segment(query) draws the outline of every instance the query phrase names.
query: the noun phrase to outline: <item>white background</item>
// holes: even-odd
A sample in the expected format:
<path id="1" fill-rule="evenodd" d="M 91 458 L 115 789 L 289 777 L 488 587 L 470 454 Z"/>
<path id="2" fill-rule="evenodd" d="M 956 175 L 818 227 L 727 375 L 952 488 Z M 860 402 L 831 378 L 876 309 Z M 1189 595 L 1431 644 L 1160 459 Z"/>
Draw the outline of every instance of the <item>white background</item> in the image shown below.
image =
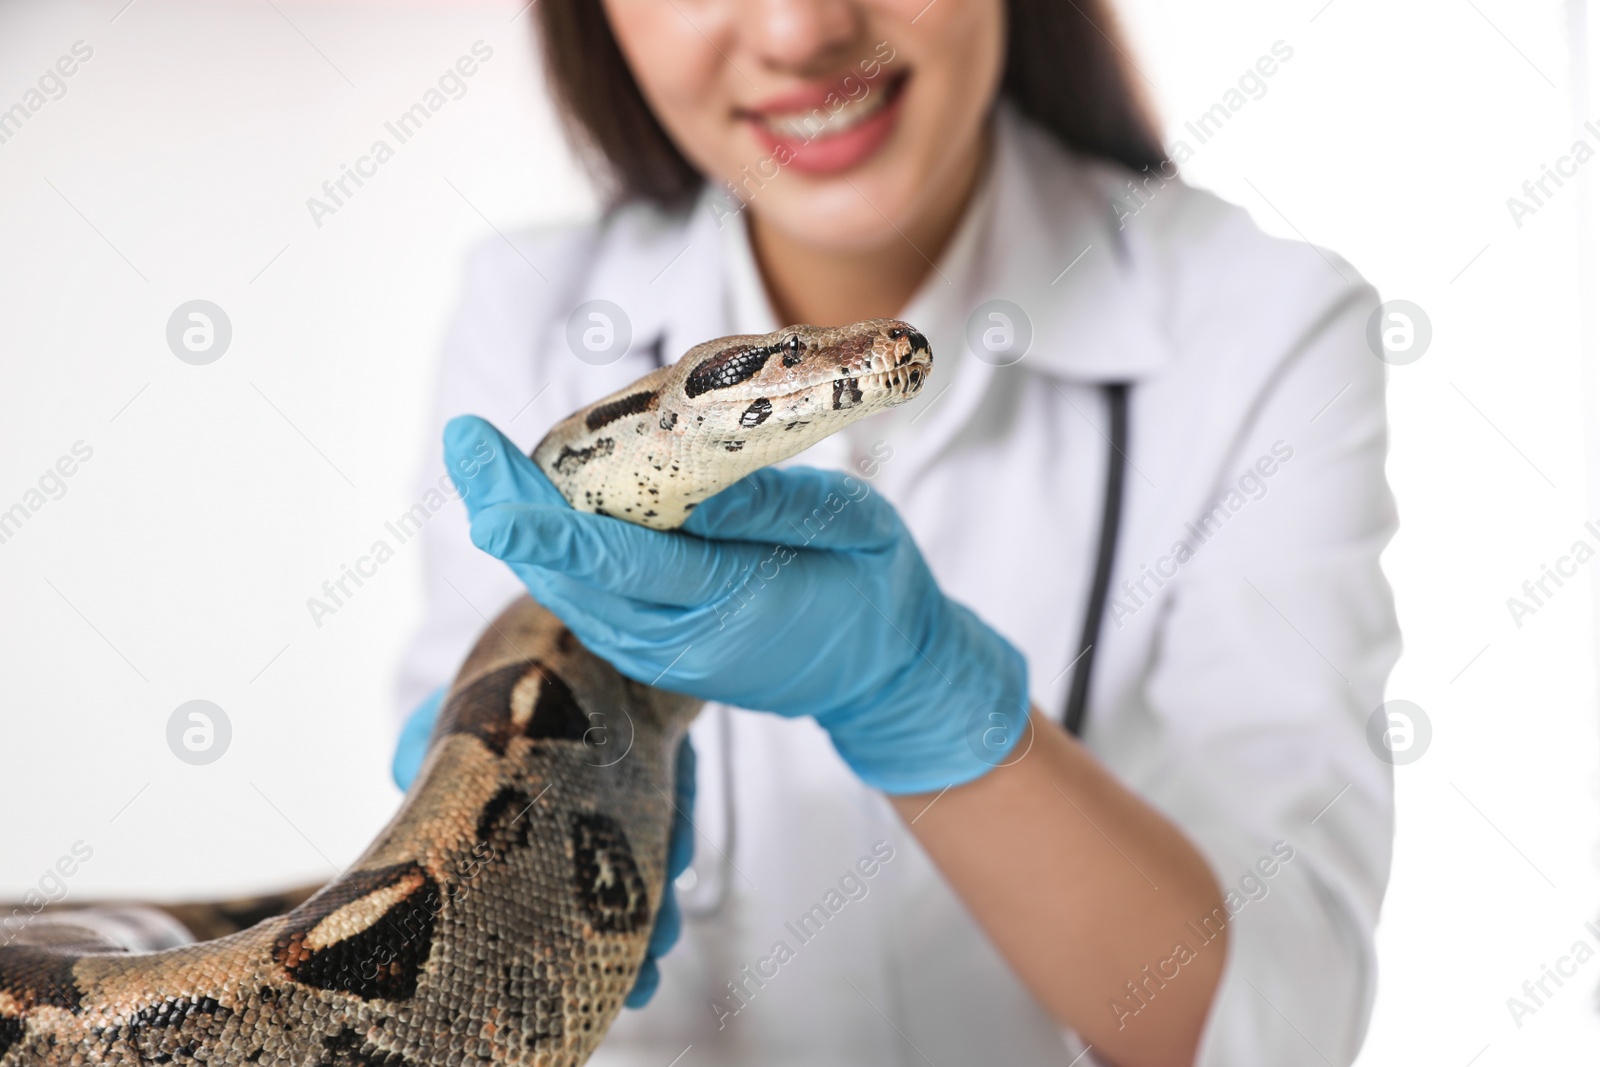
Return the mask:
<path id="1" fill-rule="evenodd" d="M 495 232 L 585 215 L 594 205 L 543 104 L 522 5 L 0 2 L 0 110 L 81 39 L 95 54 L 0 152 L 0 511 L 81 439 L 94 455 L 0 552 L 0 897 L 16 898 L 79 839 L 95 852 L 70 883 L 71 895 L 210 895 L 324 877 L 356 856 L 398 800 L 387 776 L 395 660 L 419 613 L 418 558 L 406 547 L 319 629 L 304 604 L 407 508 L 431 363 L 466 245 Z M 1396 773 L 1400 815 L 1394 873 L 1379 935 L 1383 984 L 1363 1065 L 1571 1064 L 1600 1050 L 1596 958 L 1519 1028 L 1505 1002 L 1580 939 L 1599 911 L 1594 634 L 1596 561 L 1518 628 L 1505 604 L 1600 518 L 1591 465 L 1595 434 L 1594 297 L 1593 163 L 1518 228 L 1505 202 L 1568 149 L 1600 104 L 1582 83 L 1583 3 L 1557 0 L 1127 0 L 1137 63 L 1172 135 L 1196 148 L 1187 177 L 1248 207 L 1266 229 L 1337 248 L 1385 292 L 1425 308 L 1435 337 L 1421 361 L 1391 370 L 1392 462 L 1403 527 L 1386 557 L 1407 643 L 1389 695 L 1419 703 L 1433 722 L 1432 748 Z M 444 109 L 336 214 L 315 225 L 305 205 L 479 39 L 495 54 Z M 235 732 L 227 757 L 208 768 L 180 764 L 165 747 L 167 716 L 195 697 L 226 708 Z M 211 367 L 180 364 L 164 343 L 167 316 L 194 297 L 218 302 L 233 321 L 233 347 Z M 1206 145 L 1184 131 L 1280 40 L 1295 54 Z"/>

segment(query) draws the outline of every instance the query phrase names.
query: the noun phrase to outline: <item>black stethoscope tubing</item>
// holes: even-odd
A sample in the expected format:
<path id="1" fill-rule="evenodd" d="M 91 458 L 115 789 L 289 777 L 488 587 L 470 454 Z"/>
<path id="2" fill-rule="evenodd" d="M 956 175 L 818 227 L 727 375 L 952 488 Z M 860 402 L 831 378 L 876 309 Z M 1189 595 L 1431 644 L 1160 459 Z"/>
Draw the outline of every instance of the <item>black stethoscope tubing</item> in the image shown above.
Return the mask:
<path id="1" fill-rule="evenodd" d="M 1122 513 L 1126 471 L 1129 421 L 1128 410 L 1129 383 L 1118 382 L 1101 385 L 1111 417 L 1101 526 L 1094 569 L 1076 660 L 1062 721 L 1068 732 L 1075 737 L 1082 736 L 1096 647 L 1109 592 Z"/>

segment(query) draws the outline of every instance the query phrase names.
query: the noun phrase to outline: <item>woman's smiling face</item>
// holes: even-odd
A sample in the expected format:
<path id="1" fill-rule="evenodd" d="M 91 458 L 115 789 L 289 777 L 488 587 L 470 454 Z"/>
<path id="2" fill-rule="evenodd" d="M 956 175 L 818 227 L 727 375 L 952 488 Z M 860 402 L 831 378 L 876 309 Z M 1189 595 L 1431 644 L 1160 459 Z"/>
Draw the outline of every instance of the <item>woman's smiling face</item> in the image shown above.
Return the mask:
<path id="1" fill-rule="evenodd" d="M 998 88 L 1004 59 L 1005 0 L 603 0 L 614 34 L 648 103 L 686 157 L 710 179 L 730 184 L 764 223 L 802 244 L 835 252 L 880 248 L 948 200 L 952 183 L 964 183 L 974 172 L 982 148 L 984 122 Z"/>

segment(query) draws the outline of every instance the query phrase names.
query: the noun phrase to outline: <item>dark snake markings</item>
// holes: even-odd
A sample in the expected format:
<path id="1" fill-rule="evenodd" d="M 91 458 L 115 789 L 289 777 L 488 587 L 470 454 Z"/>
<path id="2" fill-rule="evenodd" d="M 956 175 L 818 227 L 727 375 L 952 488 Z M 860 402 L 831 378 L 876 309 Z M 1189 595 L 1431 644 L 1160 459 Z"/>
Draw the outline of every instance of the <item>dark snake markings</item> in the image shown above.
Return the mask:
<path id="1" fill-rule="evenodd" d="M 369 1000 L 405 1001 L 415 995 L 419 978 L 431 952 L 436 920 L 445 903 L 437 885 L 425 869 L 413 862 L 375 870 L 353 872 L 297 912 L 274 944 L 274 957 L 290 978 L 302 984 Z M 400 898 L 365 928 L 323 947 L 310 944 L 319 924 L 341 908 L 360 902 L 383 890 L 396 890 Z"/>
<path id="2" fill-rule="evenodd" d="M 781 346 L 733 347 L 710 357 L 693 370 L 686 380 L 684 387 L 685 395 L 691 399 L 710 391 L 732 387 L 753 378 Z"/>
<path id="3" fill-rule="evenodd" d="M 658 395 L 653 389 L 636 393 L 599 405 L 589 412 L 585 419 L 587 430 L 596 431 L 617 420 L 632 415 L 640 414 L 650 409 L 655 404 Z"/>
<path id="4" fill-rule="evenodd" d="M 535 800 L 524 791 L 512 786 L 505 786 L 485 806 L 477 824 L 476 833 L 477 840 L 490 851 L 486 854 L 491 858 L 502 856 L 512 851 L 529 847 L 531 840 L 530 830 L 532 821 L 527 815 Z"/>
<path id="5" fill-rule="evenodd" d="M 196 1059 L 196 1050 L 214 1041 L 233 1013 L 211 997 L 173 997 L 140 1010 L 123 1029 L 106 1034 L 112 1044 L 121 1041 L 135 1048 L 144 1062 L 162 1064 L 183 1058 Z"/>
<path id="6" fill-rule="evenodd" d="M 755 399 L 742 414 L 740 420 L 741 425 L 745 428 L 753 428 L 760 425 L 770 417 L 773 407 L 769 400 L 763 397 Z"/>
<path id="7" fill-rule="evenodd" d="M 382 1051 L 368 1042 L 353 1028 L 345 1026 L 337 1033 L 323 1039 L 322 1044 L 325 1056 L 316 1067 L 413 1067 L 410 1061 L 397 1053 Z"/>
<path id="8" fill-rule="evenodd" d="M 897 361 L 897 365 L 903 365 L 911 360 L 916 350 L 931 351 L 931 347 L 925 335 L 919 331 L 906 327 L 897 327 L 888 331 L 888 336 L 893 340 L 909 340 L 910 348 L 901 359 Z"/>
<path id="9" fill-rule="evenodd" d="M 210 1057 L 197 1055 L 198 1050 L 207 1049 L 220 1037 L 234 1014 L 212 998 L 170 997 L 137 1012 L 124 1027 L 107 1029 L 103 1035 L 108 1048 L 120 1044 L 133 1049 L 140 1062 L 156 1064 L 202 1060 Z"/>
<path id="10" fill-rule="evenodd" d="M 76 983 L 73 972 L 78 956 L 13 944 L 0 959 L 0 992 L 19 1005 L 24 1015 L 37 1006 L 62 1008 L 76 1013 L 81 1008 L 82 994 Z"/>
<path id="11" fill-rule="evenodd" d="M 168 999 L 140 1010 L 130 1022 L 129 1029 L 135 1031 L 179 1027 L 196 1015 L 230 1014 L 214 998 L 203 996 L 197 999 L 182 997 Z"/>
<path id="12" fill-rule="evenodd" d="M 22 1039 L 24 1032 L 24 1024 L 21 1020 L 0 1015 L 0 1058 L 4 1057 L 11 1048 Z"/>
<path id="13" fill-rule="evenodd" d="M 591 723 L 568 685 L 538 660 L 531 659 L 495 670 L 474 681 L 451 700 L 441 716 L 437 729 L 447 733 L 468 733 L 478 737 L 497 755 L 504 756 L 510 741 L 515 735 L 537 740 L 582 741 Z M 529 685 L 538 685 L 538 692 L 531 713 L 520 729 L 513 718 L 514 693 L 526 678 Z"/>
<path id="14" fill-rule="evenodd" d="M 569 473 L 586 465 L 596 458 L 611 455 L 615 449 L 615 439 L 608 437 L 597 440 L 593 445 L 581 449 L 564 448 L 553 464 L 557 470 L 563 473 Z"/>
<path id="15" fill-rule="evenodd" d="M 615 818 L 599 813 L 573 813 L 571 834 L 575 869 L 575 887 L 582 906 L 596 931 L 628 933 L 639 929 L 650 920 L 649 900 L 624 829 Z"/>
<path id="16" fill-rule="evenodd" d="M 864 396 L 857 378 L 839 378 L 833 382 L 833 398 L 832 405 L 833 409 L 838 410 L 850 407 L 860 403 Z"/>

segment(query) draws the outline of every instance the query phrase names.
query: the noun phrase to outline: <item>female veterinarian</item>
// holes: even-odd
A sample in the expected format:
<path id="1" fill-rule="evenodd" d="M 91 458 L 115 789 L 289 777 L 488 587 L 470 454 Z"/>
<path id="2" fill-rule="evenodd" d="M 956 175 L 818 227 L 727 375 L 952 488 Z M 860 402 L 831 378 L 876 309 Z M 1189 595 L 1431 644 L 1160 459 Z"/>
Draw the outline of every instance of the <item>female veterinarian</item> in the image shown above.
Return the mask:
<path id="1" fill-rule="evenodd" d="M 489 242 L 471 259 L 438 384 L 438 430 L 454 415 L 481 414 L 514 442 L 485 462 L 462 442 L 492 432 L 480 423 L 452 423 L 445 458 L 503 476 L 556 420 L 711 337 L 901 316 L 930 339 L 935 371 L 919 397 L 818 444 L 791 464 L 846 473 L 765 472 L 714 498 L 684 532 L 595 541 L 565 530 L 560 509 L 512 503 L 429 524 L 430 609 L 404 681 L 414 716 L 395 762 L 407 780 L 445 683 L 485 621 L 527 583 L 603 657 L 642 616 L 655 636 L 628 638 L 633 659 L 712 704 L 692 729 L 698 794 L 674 852 L 696 848 L 631 1001 L 594 1063 L 648 1067 L 729 1065 L 1348 1064 L 1361 1044 L 1375 990 L 1373 931 L 1390 866 L 1392 780 L 1363 733 L 1398 651 L 1398 630 L 1378 556 L 1397 523 L 1386 481 L 1383 369 L 1364 339 L 1377 298 L 1349 267 L 1309 246 L 1265 237 L 1242 211 L 1181 183 L 1142 104 L 1105 4 L 1079 0 L 547 0 L 535 8 L 555 97 L 571 133 L 616 194 L 599 222 Z M 718 570 L 733 523 L 741 538 L 796 548 L 771 582 L 743 586 Z M 823 535 L 799 535 L 821 484 L 852 498 Z M 672 540 L 703 538 L 688 577 Z"/>

